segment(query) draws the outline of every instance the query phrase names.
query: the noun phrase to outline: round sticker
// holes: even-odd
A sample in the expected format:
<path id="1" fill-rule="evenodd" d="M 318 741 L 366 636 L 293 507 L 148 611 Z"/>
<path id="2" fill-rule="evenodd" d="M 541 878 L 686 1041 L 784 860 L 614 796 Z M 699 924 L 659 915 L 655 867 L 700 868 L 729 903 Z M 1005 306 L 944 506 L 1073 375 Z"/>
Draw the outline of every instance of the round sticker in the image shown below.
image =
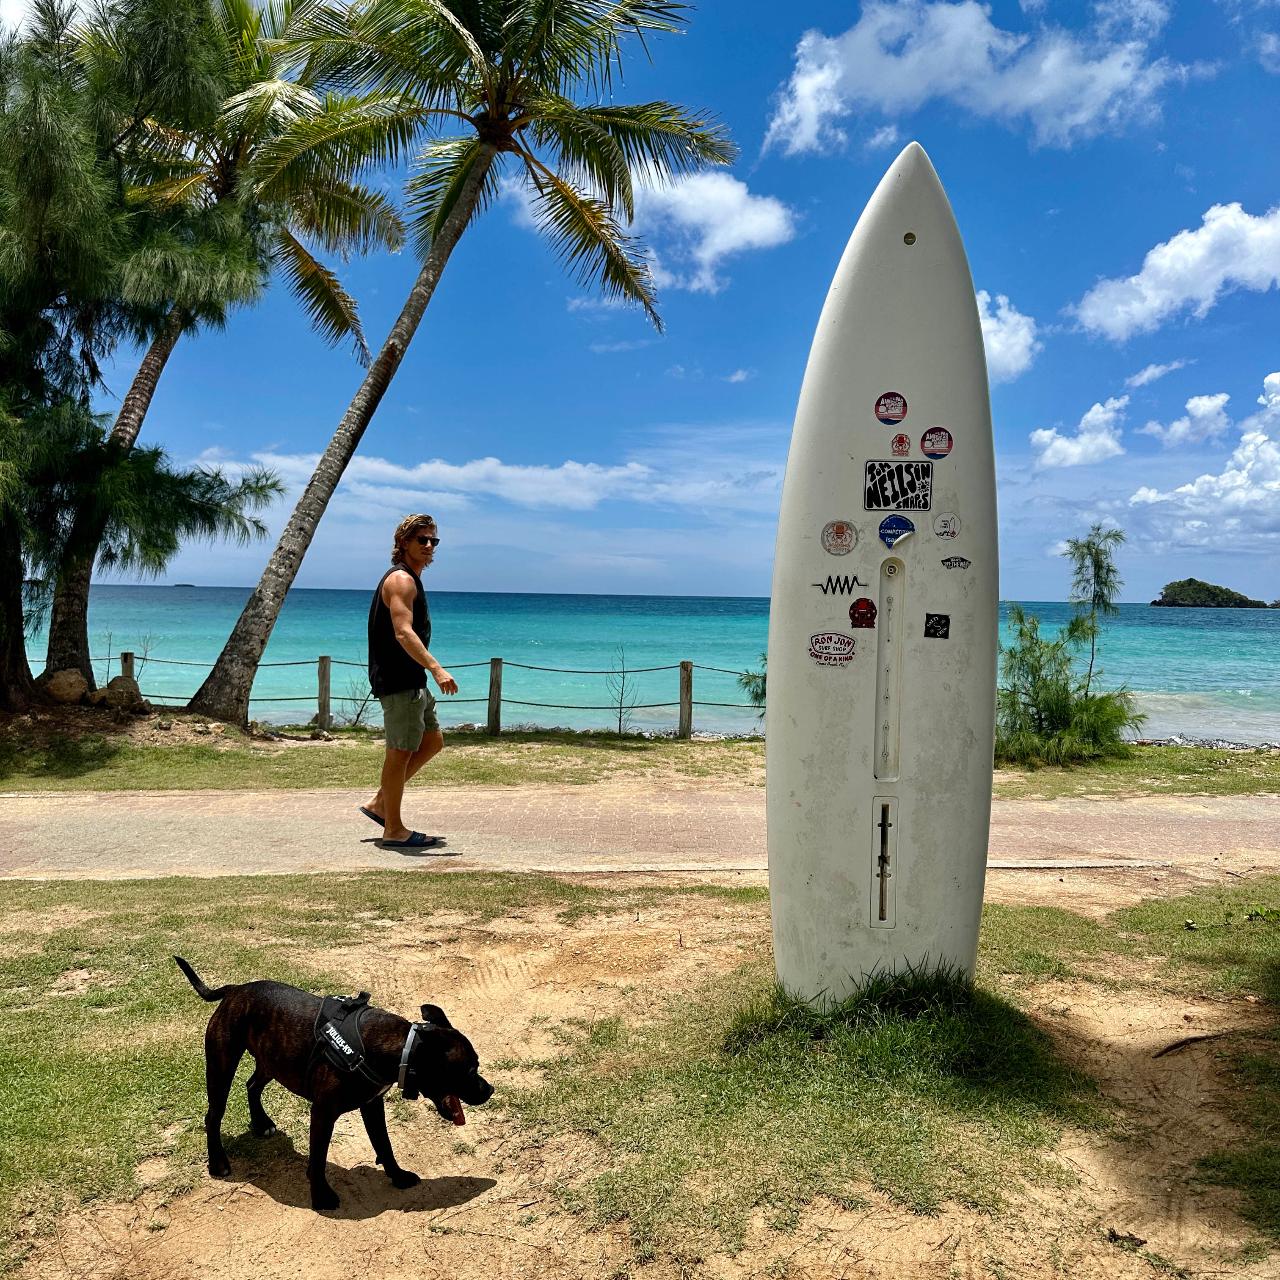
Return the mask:
<path id="1" fill-rule="evenodd" d="M 907 401 L 901 393 L 895 392 L 886 392 L 879 396 L 875 404 L 875 416 L 883 425 L 894 426 L 903 421 L 907 414 Z"/>
<path id="2" fill-rule="evenodd" d="M 891 548 L 899 541 L 915 532 L 915 527 L 911 520 L 901 515 L 892 515 L 885 518 L 879 526 L 879 536 L 886 546 Z"/>
<path id="3" fill-rule="evenodd" d="M 837 520 L 824 525 L 821 535 L 823 549 L 831 555 L 847 555 L 857 544 L 857 532 L 851 521 Z"/>
<path id="4" fill-rule="evenodd" d="M 931 427 L 924 433 L 921 439 L 921 448 L 926 457 L 935 460 L 946 457 L 952 450 L 954 441 L 951 433 L 944 427 Z"/>
<path id="5" fill-rule="evenodd" d="M 877 609 L 875 603 L 868 598 L 862 597 L 854 601 L 849 610 L 850 623 L 852 628 L 874 629 L 876 623 Z"/>
<path id="6" fill-rule="evenodd" d="M 935 517 L 933 524 L 935 534 L 940 538 L 947 539 L 953 539 L 959 534 L 961 527 L 961 521 L 957 514 L 950 512 L 942 512 Z"/>
<path id="7" fill-rule="evenodd" d="M 894 457 L 905 457 L 909 455 L 911 447 L 911 440 L 905 433 L 899 433 L 892 438 L 891 445 L 891 451 Z"/>

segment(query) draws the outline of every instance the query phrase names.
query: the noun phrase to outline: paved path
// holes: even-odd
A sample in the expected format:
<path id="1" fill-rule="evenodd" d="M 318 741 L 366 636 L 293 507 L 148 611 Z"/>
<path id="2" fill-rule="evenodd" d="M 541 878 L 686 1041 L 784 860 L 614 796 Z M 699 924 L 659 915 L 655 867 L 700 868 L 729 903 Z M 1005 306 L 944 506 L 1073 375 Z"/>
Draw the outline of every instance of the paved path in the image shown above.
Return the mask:
<path id="1" fill-rule="evenodd" d="M 766 864 L 763 790 L 664 789 L 628 783 L 572 787 L 417 789 L 406 808 L 420 829 L 447 836 L 449 856 L 409 856 L 377 848 L 375 826 L 355 811 L 368 793 L 352 791 L 0 794 L 0 878 L 99 878 L 304 872 L 374 868 L 575 872 L 666 871 L 764 871 Z M 989 854 L 991 867 L 1058 870 L 1069 864 L 1120 869 L 1168 865 L 1225 872 L 1280 867 L 1280 796 L 1253 797 L 1148 797 L 1124 800 L 995 801 Z"/>

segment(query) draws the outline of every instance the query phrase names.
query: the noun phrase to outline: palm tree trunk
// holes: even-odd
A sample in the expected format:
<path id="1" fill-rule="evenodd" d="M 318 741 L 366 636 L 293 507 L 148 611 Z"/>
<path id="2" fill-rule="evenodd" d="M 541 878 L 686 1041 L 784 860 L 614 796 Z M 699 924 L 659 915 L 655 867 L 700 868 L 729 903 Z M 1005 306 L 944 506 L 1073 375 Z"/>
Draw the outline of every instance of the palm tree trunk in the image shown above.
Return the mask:
<path id="1" fill-rule="evenodd" d="M 355 452 L 420 323 L 451 254 L 475 210 L 496 149 L 486 144 L 462 187 L 456 203 L 434 241 L 401 312 L 340 423 L 297 504 L 257 585 L 245 606 L 214 667 L 189 704 L 189 709 L 214 718 L 241 725 L 247 723 L 250 691 L 260 661 L 283 604 L 330 499 Z"/>
<path id="2" fill-rule="evenodd" d="M 30 668 L 26 658 L 23 595 L 24 569 L 19 539 L 15 527 L 0 514 L 0 711 L 24 711 L 31 705 L 34 689 Z"/>
<path id="3" fill-rule="evenodd" d="M 104 530 L 103 522 L 83 511 L 77 512 L 67 545 L 68 558 L 59 571 L 52 605 L 44 676 L 69 668 L 81 672 L 92 690 L 96 686 L 90 656 L 87 623 L 90 582 Z M 149 347 L 123 401 L 110 435 L 110 441 L 126 454 L 135 444 L 165 365 L 186 327 L 177 310 L 171 312 L 162 330 Z"/>

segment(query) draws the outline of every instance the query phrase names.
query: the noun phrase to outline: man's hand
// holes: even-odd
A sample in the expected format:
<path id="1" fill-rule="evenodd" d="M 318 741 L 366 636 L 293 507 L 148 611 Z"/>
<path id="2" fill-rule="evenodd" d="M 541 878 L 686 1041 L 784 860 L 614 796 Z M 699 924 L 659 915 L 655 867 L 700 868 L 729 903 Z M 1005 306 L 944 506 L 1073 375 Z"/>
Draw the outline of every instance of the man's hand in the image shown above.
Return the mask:
<path id="1" fill-rule="evenodd" d="M 452 695 L 458 693 L 458 684 L 448 671 L 438 665 L 431 673 L 442 693 Z"/>

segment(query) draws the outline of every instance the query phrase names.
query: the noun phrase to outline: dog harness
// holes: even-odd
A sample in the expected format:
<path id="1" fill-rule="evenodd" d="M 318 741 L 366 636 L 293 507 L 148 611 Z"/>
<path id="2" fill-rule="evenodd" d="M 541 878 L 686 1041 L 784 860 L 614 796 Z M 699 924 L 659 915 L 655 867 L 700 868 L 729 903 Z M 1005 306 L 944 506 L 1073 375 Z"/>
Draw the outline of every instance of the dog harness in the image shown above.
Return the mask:
<path id="1" fill-rule="evenodd" d="M 434 1024 L 427 1022 L 415 1022 L 410 1025 L 401 1056 L 396 1081 L 388 1081 L 377 1075 L 367 1063 L 359 1024 L 369 1007 L 370 993 L 361 991 L 355 996 L 324 996 L 314 1026 L 315 1044 L 308 1067 L 307 1076 L 309 1080 L 318 1062 L 324 1060 L 342 1074 L 358 1073 L 384 1091 L 397 1084 L 406 1100 L 414 1100 L 421 1094 L 415 1071 L 410 1064 L 411 1052 L 417 1038 Z"/>
<path id="2" fill-rule="evenodd" d="M 308 1070 L 308 1078 L 320 1060 L 324 1060 L 342 1074 L 358 1073 L 380 1087 L 387 1087 L 389 1082 L 379 1077 L 367 1064 L 359 1027 L 361 1019 L 369 1007 L 370 993 L 362 991 L 354 997 L 324 996 L 314 1024 L 315 1045 Z"/>

